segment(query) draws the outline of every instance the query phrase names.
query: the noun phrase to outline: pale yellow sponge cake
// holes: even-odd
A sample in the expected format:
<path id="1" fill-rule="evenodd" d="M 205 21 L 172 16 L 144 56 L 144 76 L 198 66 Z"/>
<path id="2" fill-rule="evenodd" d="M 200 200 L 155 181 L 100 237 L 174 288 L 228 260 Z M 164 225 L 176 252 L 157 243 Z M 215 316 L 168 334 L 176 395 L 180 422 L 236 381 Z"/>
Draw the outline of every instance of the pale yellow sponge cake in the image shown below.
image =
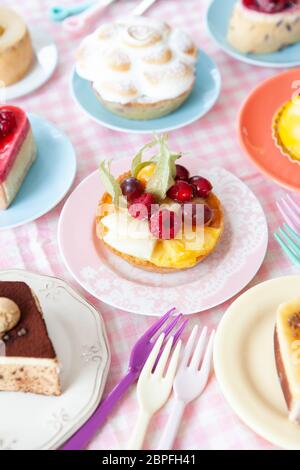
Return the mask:
<path id="1" fill-rule="evenodd" d="M 276 364 L 281 386 L 289 412 L 289 418 L 294 421 L 300 424 L 300 297 L 279 306 L 277 313 L 276 322 L 274 344 Z"/>

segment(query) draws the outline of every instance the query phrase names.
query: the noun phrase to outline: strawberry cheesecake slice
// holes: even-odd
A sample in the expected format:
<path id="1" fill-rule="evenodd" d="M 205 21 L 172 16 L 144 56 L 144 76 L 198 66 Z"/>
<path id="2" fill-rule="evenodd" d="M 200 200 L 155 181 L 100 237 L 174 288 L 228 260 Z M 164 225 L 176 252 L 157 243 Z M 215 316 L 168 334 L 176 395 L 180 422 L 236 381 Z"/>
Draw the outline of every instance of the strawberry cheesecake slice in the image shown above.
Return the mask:
<path id="1" fill-rule="evenodd" d="M 300 41 L 300 0 L 238 0 L 234 8 L 229 27 L 227 39 L 231 46 L 243 53 L 254 53 L 258 54 L 271 53 L 290 45 Z"/>
<path id="2" fill-rule="evenodd" d="M 4 105 L 0 107 L 0 210 L 7 209 L 14 199 L 20 188 L 24 179 L 36 157 L 36 146 L 29 121 L 24 111 L 17 107 Z"/>

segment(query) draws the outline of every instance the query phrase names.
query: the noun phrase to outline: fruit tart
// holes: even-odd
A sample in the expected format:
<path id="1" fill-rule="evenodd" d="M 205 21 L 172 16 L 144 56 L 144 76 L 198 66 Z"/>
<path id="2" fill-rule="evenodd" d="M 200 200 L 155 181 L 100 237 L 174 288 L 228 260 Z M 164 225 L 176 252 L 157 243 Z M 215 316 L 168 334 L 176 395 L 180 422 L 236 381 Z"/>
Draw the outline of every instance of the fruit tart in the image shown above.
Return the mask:
<path id="1" fill-rule="evenodd" d="M 155 136 L 153 141 L 143 147 L 134 158 L 130 169 L 116 179 L 111 173 L 109 164 L 102 162 L 100 166 L 100 177 L 107 191 L 102 197 L 97 210 L 96 223 L 97 236 L 108 249 L 131 264 L 143 269 L 158 272 L 169 272 L 192 268 L 212 253 L 218 244 L 223 231 L 224 219 L 221 202 L 213 191 L 212 183 L 202 176 L 189 174 L 189 169 L 177 163 L 182 154 L 170 151 L 167 142 L 167 136 Z M 143 158 L 145 152 L 149 153 L 151 148 L 153 155 L 145 160 Z M 158 150 L 153 152 L 154 147 Z"/>
<path id="2" fill-rule="evenodd" d="M 243 53 L 251 53 L 262 54 L 275 52 L 285 47 L 300 41 L 300 0 L 238 0 L 234 8 L 230 22 L 228 32 L 228 41 L 232 47 Z"/>
<path id="3" fill-rule="evenodd" d="M 276 363 L 279 379 L 289 412 L 289 419 L 300 424 L 300 298 L 296 298 L 279 306 L 277 313 L 274 341 L 274 346 Z"/>
<path id="4" fill-rule="evenodd" d="M 283 105 L 276 113 L 273 120 L 273 137 L 277 146 L 283 155 L 288 157 L 293 162 L 300 164 L 300 96 L 298 95 Z"/>

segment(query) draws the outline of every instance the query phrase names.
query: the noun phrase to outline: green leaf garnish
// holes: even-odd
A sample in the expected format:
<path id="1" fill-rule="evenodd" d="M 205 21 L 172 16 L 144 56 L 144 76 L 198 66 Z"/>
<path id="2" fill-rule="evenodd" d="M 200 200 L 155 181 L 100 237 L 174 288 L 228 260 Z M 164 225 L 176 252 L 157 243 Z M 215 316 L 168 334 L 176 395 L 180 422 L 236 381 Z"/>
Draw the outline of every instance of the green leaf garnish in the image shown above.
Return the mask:
<path id="1" fill-rule="evenodd" d="M 120 185 L 111 173 L 110 166 L 111 168 L 111 161 L 107 162 L 103 161 L 100 164 L 100 177 L 105 189 L 111 196 L 113 200 L 114 204 L 117 204 L 122 194 Z"/>
<path id="2" fill-rule="evenodd" d="M 147 184 L 146 190 L 154 195 L 160 199 L 164 199 L 169 188 L 175 183 L 174 178 L 176 174 L 176 160 L 181 157 L 181 154 L 175 153 L 170 151 L 167 144 L 167 135 L 163 135 L 156 138 L 156 142 L 160 145 L 160 150 L 157 155 L 153 157 L 152 161 L 156 163 L 156 167 L 153 174 L 150 178 Z"/>
<path id="3" fill-rule="evenodd" d="M 158 141 L 157 140 L 156 135 L 155 138 L 149 143 L 144 145 L 139 151 L 134 158 L 132 162 L 131 169 L 131 173 L 133 177 L 136 177 L 140 170 L 144 167 L 148 165 L 152 161 L 148 161 L 142 162 L 143 154 L 145 151 L 151 148 L 156 145 Z"/>

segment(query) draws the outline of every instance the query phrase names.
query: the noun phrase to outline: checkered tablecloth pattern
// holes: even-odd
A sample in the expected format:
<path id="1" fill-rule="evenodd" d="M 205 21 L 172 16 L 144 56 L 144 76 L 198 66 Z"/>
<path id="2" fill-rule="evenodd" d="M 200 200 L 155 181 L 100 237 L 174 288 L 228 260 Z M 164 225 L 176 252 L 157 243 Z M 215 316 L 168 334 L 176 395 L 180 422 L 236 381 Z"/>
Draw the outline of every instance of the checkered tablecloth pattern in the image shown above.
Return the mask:
<path id="1" fill-rule="evenodd" d="M 209 37 L 204 22 L 208 0 L 158 0 L 149 12 L 150 16 L 162 18 L 189 31 L 199 46 L 212 56 L 221 70 L 223 85 L 220 99 L 211 112 L 196 123 L 170 134 L 171 147 L 191 153 L 212 166 L 222 166 L 231 171 L 245 181 L 257 196 L 265 210 L 271 234 L 281 220 L 275 208 L 275 200 L 285 191 L 258 173 L 239 148 L 236 131 L 238 110 L 250 91 L 265 78 L 275 75 L 279 71 L 250 66 L 234 60 L 221 51 Z M 147 136 L 119 133 L 105 129 L 88 119 L 72 100 L 69 88 L 70 76 L 78 41 L 71 38 L 64 32 L 60 24 L 49 22 L 47 15 L 47 8 L 55 3 L 72 4 L 77 0 L 22 0 L 8 0 L 1 2 L 14 7 L 25 17 L 29 24 L 35 24 L 51 33 L 55 39 L 59 50 L 59 65 L 52 79 L 37 92 L 14 102 L 29 112 L 35 113 L 54 123 L 69 135 L 76 150 L 78 165 L 78 172 L 74 187 L 92 171 L 96 169 L 100 158 L 107 157 L 117 160 L 131 155 L 147 140 Z M 259 437 L 240 421 L 226 402 L 214 375 L 204 395 L 187 409 L 175 444 L 177 449 L 273 449 L 272 445 Z M 52 211 L 38 220 L 16 229 L 0 232 L 0 269 L 19 268 L 63 278 L 80 290 L 62 262 L 57 245 L 57 224 L 64 200 Z M 82 292 L 100 311 L 106 324 L 112 355 L 112 362 L 105 393 L 109 392 L 125 372 L 131 346 L 151 323 L 151 319 L 118 310 L 102 303 Z M 90 449 L 117 449 L 126 447 L 128 432 L 136 418 L 137 412 L 135 392 L 133 389 L 111 416 L 101 431 L 90 444 Z M 267 279 L 296 272 L 290 263 L 279 250 L 271 236 L 268 252 L 264 263 L 251 286 Z M 145 447 L 155 449 L 169 410 L 168 404 L 152 422 Z M 216 326 L 231 301 L 219 307 L 192 317 L 191 322 Z M 131 10 L 137 0 L 119 0 L 103 14 L 103 22 Z"/>

